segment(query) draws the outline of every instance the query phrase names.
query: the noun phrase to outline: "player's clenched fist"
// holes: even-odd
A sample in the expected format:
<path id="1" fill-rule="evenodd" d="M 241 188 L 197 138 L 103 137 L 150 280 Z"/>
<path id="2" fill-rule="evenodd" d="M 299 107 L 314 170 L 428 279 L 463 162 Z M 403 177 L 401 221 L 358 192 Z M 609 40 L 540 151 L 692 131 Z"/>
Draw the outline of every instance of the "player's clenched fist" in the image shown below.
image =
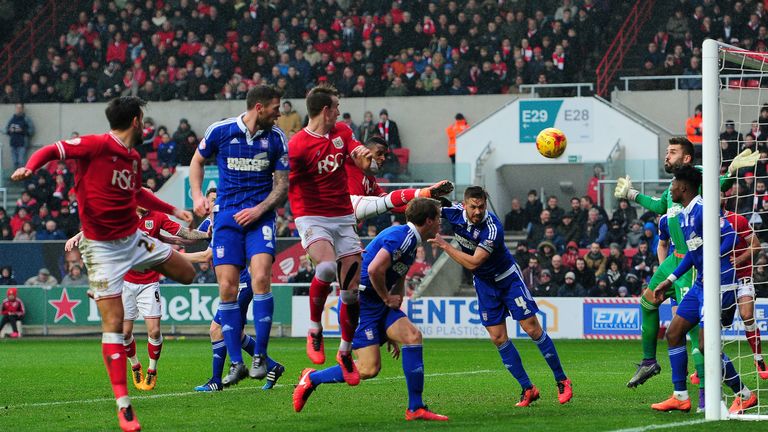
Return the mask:
<path id="1" fill-rule="evenodd" d="M 400 295 L 395 295 L 389 294 L 385 302 L 386 305 L 391 308 L 396 309 L 400 309 L 402 302 L 402 296 Z"/>
<path id="2" fill-rule="evenodd" d="M 183 221 L 188 224 L 193 222 L 193 217 L 191 213 L 189 211 L 183 210 L 176 208 L 174 211 L 173 216 Z"/>
<path id="3" fill-rule="evenodd" d="M 32 175 L 32 171 L 25 167 L 21 167 L 17 169 L 16 169 L 12 175 L 11 176 L 11 180 L 16 181 L 24 180 L 24 179 L 28 178 Z"/>
<path id="4" fill-rule="evenodd" d="M 195 198 L 193 204 L 193 209 L 196 214 L 201 217 L 207 216 L 210 211 L 210 203 L 206 198 L 201 196 L 202 197 Z"/>

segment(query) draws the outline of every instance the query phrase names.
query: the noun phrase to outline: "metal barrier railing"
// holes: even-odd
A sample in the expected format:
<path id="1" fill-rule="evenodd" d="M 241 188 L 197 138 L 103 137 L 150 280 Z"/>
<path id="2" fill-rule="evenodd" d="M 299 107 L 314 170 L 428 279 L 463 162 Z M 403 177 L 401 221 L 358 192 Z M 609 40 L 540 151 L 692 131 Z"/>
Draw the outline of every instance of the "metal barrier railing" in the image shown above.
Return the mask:
<path id="1" fill-rule="evenodd" d="M 694 80 L 700 83 L 702 79 L 702 75 L 668 75 L 666 76 L 642 76 L 620 77 L 619 79 L 624 82 L 624 91 L 631 91 L 629 87 L 630 81 L 665 81 L 674 80 L 674 90 L 680 90 L 680 84 L 681 80 Z M 720 75 L 721 82 L 728 85 L 728 80 L 737 79 L 760 79 L 764 77 L 764 75 L 758 74 L 734 74 L 730 75 Z"/>
<path id="2" fill-rule="evenodd" d="M 582 94 L 582 88 L 584 87 L 588 88 L 590 92 L 594 92 L 594 83 L 563 83 L 561 84 L 524 84 L 519 86 L 521 91 L 530 90 L 530 94 L 533 95 L 535 94 L 536 90 L 541 89 L 564 88 L 575 88 L 577 93 L 576 96 L 581 98 Z"/>

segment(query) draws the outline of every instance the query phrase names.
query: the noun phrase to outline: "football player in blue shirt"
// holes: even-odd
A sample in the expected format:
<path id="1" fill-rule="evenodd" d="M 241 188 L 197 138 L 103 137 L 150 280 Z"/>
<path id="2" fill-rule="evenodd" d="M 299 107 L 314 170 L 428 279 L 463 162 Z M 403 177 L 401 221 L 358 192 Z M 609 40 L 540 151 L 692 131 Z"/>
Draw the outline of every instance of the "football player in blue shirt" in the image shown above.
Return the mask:
<path id="1" fill-rule="evenodd" d="M 223 389 L 222 374 L 227 354 L 222 334 L 221 315 L 217 312 L 211 323 L 209 331 L 212 347 L 212 376 L 205 384 L 195 387 L 195 391 L 204 392 L 219 391 Z M 250 274 L 247 268 L 243 268 L 240 273 L 240 282 L 237 300 L 240 311 L 243 329 L 247 320 L 246 316 L 248 308 L 251 304 L 253 297 Z M 285 370 L 284 366 L 276 362 L 267 355 L 267 365 L 268 371 L 266 382 L 261 389 L 267 390 L 272 389 Z M 241 348 L 253 357 L 256 341 L 242 330 Z M 210 261 L 213 252 L 210 247 L 204 251 L 187 255 L 196 262 Z M 217 188 L 210 188 L 206 193 L 206 197 L 212 205 L 216 202 Z M 208 232 L 211 226 L 211 217 L 204 220 L 198 228 L 199 231 Z"/>
<path id="2" fill-rule="evenodd" d="M 417 198 L 409 203 L 406 209 L 407 224 L 389 227 L 383 231 L 366 247 L 363 257 L 359 295 L 360 319 L 351 345 L 357 356 L 357 367 L 362 380 L 374 378 L 381 369 L 380 346 L 389 341 L 402 345 L 402 364 L 408 392 L 408 407 L 405 414 L 406 420 L 424 420 L 447 421 L 448 417 L 430 411 L 423 402 L 422 397 L 424 385 L 424 365 L 422 353 L 422 334 L 400 309 L 404 294 L 404 279 L 415 258 L 417 245 L 423 240 L 434 238 L 440 230 L 440 209 L 438 201 L 425 198 Z M 322 383 L 344 383 L 341 365 L 336 365 L 320 371 L 309 368 L 303 370 L 293 394 L 294 411 L 300 412 L 311 394 Z M 390 345 L 394 358 L 398 356 L 397 345 Z"/>
<path id="3" fill-rule="evenodd" d="M 195 212 L 202 217 L 212 210 L 216 215 L 213 222 L 213 261 L 219 286 L 220 302 L 218 309 L 221 317 L 223 338 L 232 363 L 228 374 L 222 381 L 225 386 L 235 384 L 249 374 L 243 362 L 241 351 L 241 336 L 242 320 L 237 300 L 240 272 L 247 262 L 252 279 L 254 320 L 256 339 L 255 355 L 250 373 L 251 377 L 261 379 L 267 376 L 267 345 L 272 322 L 274 303 L 270 289 L 271 269 L 275 252 L 275 208 L 286 200 L 288 187 L 288 175 L 287 140 L 282 131 L 274 124 L 279 115 L 281 91 L 264 85 L 251 88 L 246 97 L 247 110 L 244 114 L 215 123 L 208 128 L 191 162 L 189 177 Z M 219 172 L 218 196 L 213 209 L 201 192 L 205 160 L 215 155 Z"/>
<path id="4" fill-rule="evenodd" d="M 674 388 L 673 394 L 669 399 L 651 406 L 654 410 L 663 411 L 681 410 L 688 411 L 692 408 L 686 385 L 687 371 L 687 354 L 685 344 L 685 335 L 698 323 L 703 330 L 703 265 L 704 261 L 703 234 L 703 224 L 704 210 L 702 197 L 698 193 L 702 180 L 701 173 L 691 165 L 684 165 L 675 171 L 675 175 L 670 190 L 672 201 L 683 204 L 684 210 L 677 216 L 688 246 L 688 252 L 673 273 L 657 286 L 653 294 L 660 300 L 677 278 L 686 273 L 691 267 L 695 267 L 697 276 L 693 286 L 681 301 L 666 333 Z M 735 271 L 730 260 L 731 253 L 736 241 L 736 234 L 729 222 L 721 217 L 720 221 L 721 291 L 722 325 L 729 327 L 732 323 L 736 304 L 735 292 L 736 286 Z M 723 379 L 736 395 L 735 399 L 729 410 L 732 413 L 740 413 L 757 404 L 757 397 L 741 382 L 740 378 L 728 356 L 722 353 L 722 358 L 724 369 Z M 700 389 L 700 397 L 703 397 L 703 384 Z"/>
<path id="5" fill-rule="evenodd" d="M 519 353 L 507 335 L 506 318 L 511 315 L 536 344 L 553 372 L 558 390 L 558 399 L 561 404 L 567 403 L 572 397 L 572 384 L 563 371 L 554 343 L 541 326 L 536 315 L 539 309 L 522 279 L 522 272 L 505 244 L 503 226 L 497 216 L 487 210 L 488 195 L 482 187 L 472 186 L 465 190 L 463 203 L 442 209 L 442 215 L 452 226 L 455 234 L 454 239 L 459 243 L 460 249 L 454 248 L 440 236 L 428 241 L 443 250 L 454 260 L 473 273 L 474 285 L 477 294 L 481 321 L 489 333 L 491 339 L 498 349 L 504 365 L 523 387 L 520 401 L 515 405 L 521 407 L 528 406 L 540 397 L 539 391 L 531 382 L 524 368 Z"/>

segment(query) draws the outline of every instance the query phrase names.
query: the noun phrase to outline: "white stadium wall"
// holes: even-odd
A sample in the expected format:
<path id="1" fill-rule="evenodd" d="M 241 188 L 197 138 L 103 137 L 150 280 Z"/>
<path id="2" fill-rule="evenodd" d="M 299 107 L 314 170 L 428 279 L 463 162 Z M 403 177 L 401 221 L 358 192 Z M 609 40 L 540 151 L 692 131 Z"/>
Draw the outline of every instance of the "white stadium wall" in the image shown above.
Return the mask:
<path id="1" fill-rule="evenodd" d="M 623 151 L 623 158 L 633 163 L 626 163 L 626 173 L 635 178 L 655 178 L 658 174 L 658 135 L 606 103 L 594 98 L 536 99 L 521 99 L 509 103 L 457 138 L 456 179 L 459 184 L 473 183 L 476 178 L 475 163 L 488 142 L 494 149 L 482 167 L 486 186 L 493 199 L 498 213 L 506 212 L 512 197 L 524 197 L 527 190 L 543 187 L 547 194 L 553 193 L 563 198 L 570 194 L 583 195 L 592 164 L 605 162 L 617 142 Z M 537 132 L 546 127 L 556 127 L 564 131 L 568 139 L 568 145 L 564 155 L 557 159 L 546 159 L 539 154 L 534 143 Z M 560 182 L 573 184 L 573 190 L 560 190 Z M 539 182 L 530 182 L 533 175 Z"/>

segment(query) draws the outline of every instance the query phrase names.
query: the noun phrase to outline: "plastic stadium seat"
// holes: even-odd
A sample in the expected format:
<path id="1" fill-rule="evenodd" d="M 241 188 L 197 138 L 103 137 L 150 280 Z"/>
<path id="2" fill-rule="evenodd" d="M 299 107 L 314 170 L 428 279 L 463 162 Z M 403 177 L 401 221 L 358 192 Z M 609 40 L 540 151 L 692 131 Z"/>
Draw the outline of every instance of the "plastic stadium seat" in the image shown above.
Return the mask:
<path id="1" fill-rule="evenodd" d="M 410 155 L 410 150 L 406 148 L 401 148 L 399 149 L 391 149 L 392 153 L 397 157 L 401 167 L 401 172 L 407 171 L 409 165 Z"/>
<path id="2" fill-rule="evenodd" d="M 760 87 L 760 83 L 759 79 L 753 79 L 748 79 L 746 82 L 745 87 L 750 88 L 758 88 Z"/>

